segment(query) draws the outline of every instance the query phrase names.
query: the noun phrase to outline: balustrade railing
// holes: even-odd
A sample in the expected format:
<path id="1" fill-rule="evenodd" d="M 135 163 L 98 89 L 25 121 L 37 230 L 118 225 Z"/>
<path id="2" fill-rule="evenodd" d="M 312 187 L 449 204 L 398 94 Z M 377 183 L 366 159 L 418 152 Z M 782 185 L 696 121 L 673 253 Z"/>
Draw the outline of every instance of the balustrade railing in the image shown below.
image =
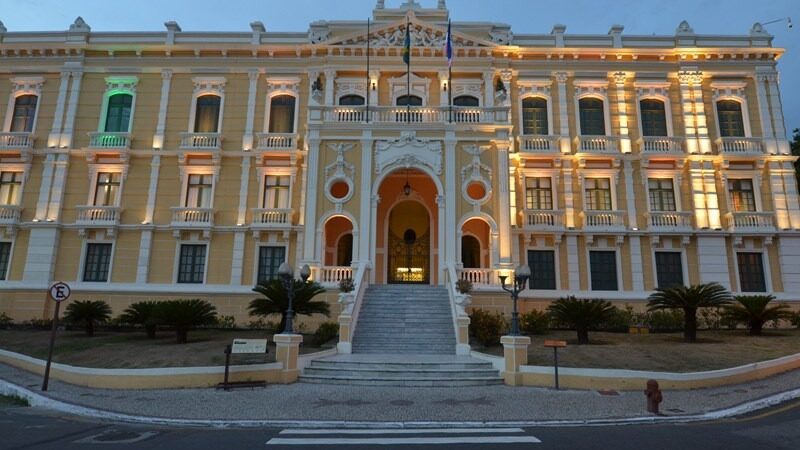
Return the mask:
<path id="1" fill-rule="evenodd" d="M 652 211 L 646 214 L 648 222 L 649 229 L 692 229 L 692 212 L 664 211 Z"/>
<path id="2" fill-rule="evenodd" d="M 520 137 L 520 151 L 525 152 L 559 152 L 559 140 L 560 136 L 548 135 L 528 135 Z"/>
<path id="3" fill-rule="evenodd" d="M 252 208 L 253 218 L 253 225 L 260 226 L 277 226 L 290 225 L 293 209 L 290 208 L 286 209 L 264 208 Z"/>
<path id="4" fill-rule="evenodd" d="M 625 225 L 625 211 L 588 210 L 581 213 L 584 219 L 584 228 L 591 229 L 624 229 Z"/>
<path id="5" fill-rule="evenodd" d="M 580 135 L 576 137 L 577 151 L 585 153 L 612 153 L 619 152 L 619 138 L 615 136 L 587 135 Z"/>
<path id="6" fill-rule="evenodd" d="M 209 226 L 213 224 L 214 210 L 211 208 L 183 207 L 172 207 L 172 221 L 173 225 L 182 225 Z"/>
<path id="7" fill-rule="evenodd" d="M 752 153 L 757 154 L 764 153 L 764 151 L 761 138 L 743 137 L 723 137 L 716 140 L 718 153 L 724 153 L 745 154 Z"/>
<path id="8" fill-rule="evenodd" d="M 385 106 L 372 106 L 367 110 L 366 106 L 334 106 L 332 107 L 317 107 L 322 111 L 321 118 L 327 122 L 336 122 L 359 123 L 368 121 L 378 123 L 487 123 L 508 122 L 508 107 L 502 107 L 482 108 L 478 107 L 453 107 L 452 110 L 446 106 L 442 107 L 398 106 L 389 107 Z"/>
<path id="9" fill-rule="evenodd" d="M 324 266 L 319 268 L 319 282 L 324 285 L 336 285 L 341 281 L 348 278 L 353 279 L 353 268 L 349 266 Z"/>
<path id="10" fill-rule="evenodd" d="M 89 148 L 116 149 L 126 149 L 130 148 L 131 138 L 129 133 L 115 132 L 92 132 L 88 134 L 90 140 L 89 143 Z"/>
<path id="11" fill-rule="evenodd" d="M 751 230 L 753 231 L 762 230 L 766 231 L 775 229 L 775 214 L 772 212 L 733 212 L 727 214 L 728 225 L 731 230 Z"/>
<path id="12" fill-rule="evenodd" d="M 497 286 L 499 284 L 499 280 L 495 275 L 495 269 L 473 268 L 463 268 L 458 271 L 458 278 L 460 279 L 468 281 L 472 284 L 474 288 L 481 288 L 493 286 Z"/>
<path id="13" fill-rule="evenodd" d="M 257 144 L 257 150 L 291 150 L 296 149 L 297 143 L 297 137 L 295 134 L 287 133 L 259 133 L 257 136 L 258 139 Z"/>
<path id="14" fill-rule="evenodd" d="M 26 132 L 0 132 L 0 149 L 28 149 L 32 147 L 34 139 L 32 133 Z"/>
<path id="15" fill-rule="evenodd" d="M 684 151 L 682 147 L 683 138 L 677 137 L 646 136 L 640 139 L 641 151 L 644 153 L 676 153 Z"/>
<path id="16" fill-rule="evenodd" d="M 181 133 L 180 147 L 184 149 L 221 149 L 222 136 L 218 133 L 198 133 L 188 132 L 186 133 Z"/>
<path id="17" fill-rule="evenodd" d="M 13 224 L 18 223 L 20 219 L 21 207 L 17 205 L 0 205 L 0 224 Z"/>
<path id="18" fill-rule="evenodd" d="M 116 206 L 103 206 L 83 205 L 76 207 L 78 215 L 77 220 L 78 223 L 89 224 L 115 224 L 119 222 L 120 214 L 120 207 Z"/>
<path id="19" fill-rule="evenodd" d="M 563 211 L 553 210 L 529 210 L 525 212 L 525 220 L 524 227 L 534 229 L 554 229 L 563 228 L 564 224 L 564 215 Z"/>

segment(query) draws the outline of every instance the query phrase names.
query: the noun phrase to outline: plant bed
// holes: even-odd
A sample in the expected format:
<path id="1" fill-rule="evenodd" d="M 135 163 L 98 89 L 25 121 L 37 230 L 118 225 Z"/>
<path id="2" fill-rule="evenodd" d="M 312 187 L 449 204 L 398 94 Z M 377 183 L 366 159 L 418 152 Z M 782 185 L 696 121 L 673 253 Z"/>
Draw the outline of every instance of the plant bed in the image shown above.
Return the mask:
<path id="1" fill-rule="evenodd" d="M 685 343 L 682 333 L 635 334 L 602 332 L 591 332 L 590 345 L 577 345 L 575 332 L 571 330 L 550 330 L 545 335 L 532 336 L 532 343 L 529 348 L 529 365 L 551 366 L 553 362 L 552 350 L 541 346 L 544 339 L 566 340 L 569 347 L 559 350 L 559 366 L 581 368 L 598 368 L 677 372 L 692 372 L 723 369 L 777 358 L 800 352 L 800 329 L 765 330 L 763 336 L 749 336 L 746 330 L 735 330 L 717 330 L 699 331 L 697 343 Z M 479 347 L 474 345 L 473 350 L 495 355 L 502 356 L 503 346 Z"/>
<path id="2" fill-rule="evenodd" d="M 269 353 L 265 355 L 236 355 L 234 365 L 257 364 L 275 361 L 275 347 L 272 335 L 259 330 L 211 329 L 192 330 L 187 344 L 176 344 L 174 333 L 168 330 L 159 330 L 156 339 L 148 339 L 142 331 L 112 331 L 99 329 L 93 337 L 87 337 L 81 330 L 59 331 L 53 358 L 54 362 L 83 367 L 98 368 L 143 368 L 221 366 L 225 360 L 224 349 L 234 338 L 269 339 Z M 42 359 L 46 359 L 50 330 L 22 329 L 0 330 L 0 348 Z M 300 349 L 301 354 L 313 353 L 335 346 L 335 342 L 329 342 L 321 347 L 313 345 L 312 335 L 306 335 Z"/>

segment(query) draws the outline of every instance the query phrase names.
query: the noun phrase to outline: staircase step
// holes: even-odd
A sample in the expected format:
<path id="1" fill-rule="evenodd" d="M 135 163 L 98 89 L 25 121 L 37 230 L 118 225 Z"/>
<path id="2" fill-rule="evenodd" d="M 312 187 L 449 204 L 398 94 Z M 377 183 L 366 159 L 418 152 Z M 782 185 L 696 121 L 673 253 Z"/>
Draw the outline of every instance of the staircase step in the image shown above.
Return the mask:
<path id="1" fill-rule="evenodd" d="M 498 377 L 456 377 L 448 379 L 410 378 L 389 377 L 373 378 L 369 377 L 343 376 L 330 377 L 326 376 L 313 376 L 300 375 L 300 381 L 308 383 L 335 384 L 371 386 L 392 386 L 415 387 L 453 387 L 493 385 L 502 384 L 502 378 Z"/>

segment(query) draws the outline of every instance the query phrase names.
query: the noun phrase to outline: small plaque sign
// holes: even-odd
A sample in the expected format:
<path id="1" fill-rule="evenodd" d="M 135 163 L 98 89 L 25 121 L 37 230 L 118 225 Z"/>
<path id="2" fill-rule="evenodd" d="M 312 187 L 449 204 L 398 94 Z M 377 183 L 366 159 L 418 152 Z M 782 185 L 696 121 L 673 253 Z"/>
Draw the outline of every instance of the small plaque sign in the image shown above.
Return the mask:
<path id="1" fill-rule="evenodd" d="M 563 340 L 544 340 L 544 346 L 550 348 L 563 348 L 567 346 L 567 342 Z"/>
<path id="2" fill-rule="evenodd" d="M 267 353 L 267 339 L 234 339 L 231 348 L 231 354 L 250 354 Z"/>

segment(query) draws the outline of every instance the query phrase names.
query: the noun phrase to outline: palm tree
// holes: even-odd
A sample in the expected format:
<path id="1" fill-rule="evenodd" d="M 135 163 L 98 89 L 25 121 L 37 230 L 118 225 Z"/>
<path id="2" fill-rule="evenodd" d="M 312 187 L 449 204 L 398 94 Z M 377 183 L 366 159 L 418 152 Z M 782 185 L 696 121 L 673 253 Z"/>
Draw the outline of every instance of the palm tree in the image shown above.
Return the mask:
<path id="1" fill-rule="evenodd" d="M 153 340 L 156 336 L 156 330 L 160 320 L 158 314 L 159 302 L 151 301 L 144 301 L 131 304 L 118 319 L 124 323 L 144 326 L 148 338 Z"/>
<path id="2" fill-rule="evenodd" d="M 648 311 L 663 310 L 684 310 L 684 338 L 686 342 L 696 342 L 697 326 L 697 311 L 701 308 L 723 307 L 731 303 L 732 298 L 730 292 L 718 283 L 710 283 L 694 285 L 689 287 L 683 286 L 677 286 L 669 288 L 658 288 L 648 298 Z"/>
<path id="3" fill-rule="evenodd" d="M 275 314 L 281 314 L 281 319 L 279 328 L 280 332 L 285 329 L 286 318 L 285 314 L 288 307 L 288 296 L 282 280 L 274 279 L 265 283 L 259 284 L 252 290 L 263 295 L 263 297 L 254 299 L 249 303 L 249 315 L 266 317 Z M 305 282 L 298 280 L 293 280 L 294 285 L 293 310 L 295 314 L 307 315 L 318 314 L 330 315 L 330 309 L 328 303 L 321 301 L 312 301 L 313 297 L 326 291 L 323 287 L 317 283 L 312 281 Z"/>
<path id="4" fill-rule="evenodd" d="M 215 324 L 217 320 L 216 315 L 216 308 L 210 303 L 206 301 L 197 299 L 189 300 L 172 300 L 161 302 L 157 309 L 159 319 L 166 325 L 173 327 L 176 332 L 176 340 L 178 344 L 183 344 L 187 342 L 188 336 L 188 331 L 198 326 Z"/>
<path id="5" fill-rule="evenodd" d="M 784 319 L 790 319 L 792 316 L 789 306 L 785 304 L 781 304 L 772 306 L 767 305 L 776 298 L 771 295 L 754 295 L 752 296 L 735 296 L 736 303 L 727 307 L 724 313 L 726 317 L 734 321 L 747 324 L 750 335 L 761 335 L 764 324 L 769 321 Z"/>
<path id="6" fill-rule="evenodd" d="M 548 308 L 549 313 L 556 323 L 564 324 L 577 331 L 578 344 L 589 344 L 589 339 L 588 335 L 589 329 L 609 320 L 616 312 L 616 308 L 608 301 L 597 299 L 578 299 L 572 295 L 568 297 L 559 299 L 552 303 Z"/>
<path id="7" fill-rule="evenodd" d="M 76 301 L 69 304 L 66 309 L 64 317 L 65 321 L 75 324 L 83 324 L 87 336 L 93 337 L 95 324 L 104 322 L 110 319 L 112 310 L 106 302 L 102 301 Z"/>

